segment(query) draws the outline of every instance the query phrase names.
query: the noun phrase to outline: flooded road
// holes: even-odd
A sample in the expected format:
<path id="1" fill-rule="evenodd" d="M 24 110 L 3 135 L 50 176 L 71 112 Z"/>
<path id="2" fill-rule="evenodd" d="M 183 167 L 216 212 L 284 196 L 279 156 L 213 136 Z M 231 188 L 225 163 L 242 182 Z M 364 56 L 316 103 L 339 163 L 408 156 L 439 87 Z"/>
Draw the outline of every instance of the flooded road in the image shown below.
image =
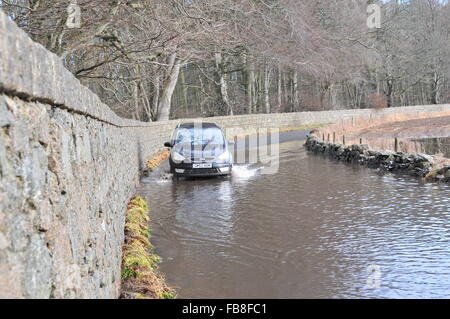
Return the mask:
<path id="1" fill-rule="evenodd" d="M 412 178 L 393 175 L 383 175 L 374 170 L 335 162 L 306 152 L 302 146 L 305 141 L 292 141 L 280 144 L 280 160 L 278 174 L 262 175 L 258 166 L 236 166 L 232 177 L 224 178 L 173 181 L 161 178 L 161 171 L 169 169 L 163 165 L 154 175 L 143 179 L 140 192 L 150 203 L 152 222 L 153 243 L 162 259 L 161 269 L 171 286 L 177 287 L 180 298 L 450 298 L 450 187 L 445 185 L 423 184 Z"/>

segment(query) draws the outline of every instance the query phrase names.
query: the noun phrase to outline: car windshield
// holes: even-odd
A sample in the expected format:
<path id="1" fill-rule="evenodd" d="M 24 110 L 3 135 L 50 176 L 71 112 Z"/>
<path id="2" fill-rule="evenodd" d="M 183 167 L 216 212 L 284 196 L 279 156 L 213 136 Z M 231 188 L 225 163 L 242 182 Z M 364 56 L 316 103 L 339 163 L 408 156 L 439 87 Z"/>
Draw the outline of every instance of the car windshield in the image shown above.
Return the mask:
<path id="1" fill-rule="evenodd" d="M 207 145 L 209 144 L 220 145 L 224 144 L 225 142 L 223 135 L 220 129 L 212 127 L 214 128 L 179 128 L 176 133 L 175 144 L 184 143 Z"/>

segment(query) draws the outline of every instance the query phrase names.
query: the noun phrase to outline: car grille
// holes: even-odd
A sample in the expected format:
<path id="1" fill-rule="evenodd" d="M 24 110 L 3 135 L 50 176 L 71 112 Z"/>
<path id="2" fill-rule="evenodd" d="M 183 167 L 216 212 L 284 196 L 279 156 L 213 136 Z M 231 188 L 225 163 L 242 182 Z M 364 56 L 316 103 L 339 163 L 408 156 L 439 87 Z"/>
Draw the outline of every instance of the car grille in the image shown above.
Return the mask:
<path id="1" fill-rule="evenodd" d="M 213 157 L 208 157 L 204 158 L 191 158 L 191 161 L 195 163 L 206 163 L 204 162 L 208 163 L 213 162 L 215 158 Z"/>
<path id="2" fill-rule="evenodd" d="M 219 172 L 220 171 L 216 168 L 201 168 L 197 169 L 187 169 L 185 172 L 185 174 L 194 175 L 214 174 Z"/>

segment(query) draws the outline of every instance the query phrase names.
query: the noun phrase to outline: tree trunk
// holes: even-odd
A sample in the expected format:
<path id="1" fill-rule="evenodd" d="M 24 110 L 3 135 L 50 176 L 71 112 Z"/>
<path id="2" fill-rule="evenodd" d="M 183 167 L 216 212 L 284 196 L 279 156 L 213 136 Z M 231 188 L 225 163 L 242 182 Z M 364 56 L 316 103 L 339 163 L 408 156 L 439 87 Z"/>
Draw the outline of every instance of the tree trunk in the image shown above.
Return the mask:
<path id="1" fill-rule="evenodd" d="M 148 96 L 147 91 L 145 88 L 145 86 L 141 81 L 140 84 L 140 88 L 142 92 L 142 102 L 144 107 L 145 119 L 143 120 L 150 122 L 152 122 L 152 107 Z"/>
<path id="2" fill-rule="evenodd" d="M 256 113 L 260 113 L 264 112 L 264 70 L 261 70 L 261 68 L 258 72 L 258 81 L 257 79 L 258 85 L 258 100 L 256 109 Z"/>
<path id="3" fill-rule="evenodd" d="M 156 73 L 153 84 L 154 85 L 153 104 L 153 113 L 156 117 L 159 112 L 159 106 L 160 88 L 160 76 L 159 72 L 157 73 Z"/>
<path id="4" fill-rule="evenodd" d="M 338 109 L 337 89 L 335 84 L 333 82 L 330 87 L 330 100 L 332 109 L 334 110 Z"/>
<path id="5" fill-rule="evenodd" d="M 266 63 L 265 62 L 264 69 L 264 98 L 265 112 L 270 114 L 271 110 L 269 93 L 270 89 L 270 81 L 271 71 L 270 66 Z"/>
<path id="6" fill-rule="evenodd" d="M 258 104 L 259 96 L 258 79 L 258 75 L 254 70 L 253 74 L 252 85 L 252 108 L 252 113 L 257 113 Z"/>
<path id="7" fill-rule="evenodd" d="M 293 75 L 292 82 L 293 86 L 292 84 L 293 93 L 292 91 L 293 97 L 293 111 L 297 111 L 299 107 L 298 88 L 298 71 L 296 70 L 294 70 Z"/>
<path id="8" fill-rule="evenodd" d="M 285 109 L 284 107 L 283 111 L 286 111 L 289 106 L 289 95 L 288 91 L 289 85 L 289 81 L 288 81 L 286 73 L 284 73 L 282 74 L 283 84 L 284 97 Z"/>
<path id="9" fill-rule="evenodd" d="M 139 98 L 139 88 L 141 80 L 140 79 L 133 82 L 134 89 L 133 95 L 134 99 L 134 103 L 135 105 L 134 107 L 135 115 L 135 119 L 141 121 L 141 116 Z M 138 64 L 136 64 L 135 67 L 135 76 L 139 78 L 140 78 L 140 69 Z"/>
<path id="10" fill-rule="evenodd" d="M 221 53 L 215 53 L 215 57 L 217 73 L 219 79 L 220 93 L 222 102 L 226 108 L 227 110 L 228 115 L 233 115 L 233 110 L 231 104 L 229 100 L 228 91 L 228 86 L 225 77 L 223 73 L 223 68 L 222 57 Z"/>
<path id="11" fill-rule="evenodd" d="M 439 77 L 437 73 L 435 71 L 432 81 L 431 100 L 431 104 L 438 104 L 439 102 L 439 96 L 440 82 L 441 82 Z"/>
<path id="12" fill-rule="evenodd" d="M 393 106 L 393 85 L 392 80 L 387 80 L 387 88 L 386 93 L 387 103 L 387 107 L 389 108 Z"/>
<path id="13" fill-rule="evenodd" d="M 253 87 L 254 79 L 254 66 L 252 62 L 248 62 L 248 67 L 247 65 L 248 70 L 247 83 L 246 82 L 247 88 L 247 108 L 248 114 L 252 114 L 253 110 L 253 102 L 254 96 L 253 98 L 254 91 Z"/>
<path id="14" fill-rule="evenodd" d="M 207 99 L 203 99 L 201 102 L 199 99 L 196 100 L 200 101 L 200 115 L 203 117 L 205 114 L 204 108 L 204 104 L 206 100 Z M 203 92 L 204 92 L 204 86 L 202 78 L 202 77 L 199 73 L 198 78 L 200 85 L 200 91 Z M 195 91 L 198 92 L 198 90 Z"/>
<path id="15" fill-rule="evenodd" d="M 278 112 L 281 112 L 282 104 L 282 71 L 280 65 L 278 68 L 277 89 L 277 95 L 278 107 L 277 105 Z"/>
<path id="16" fill-rule="evenodd" d="M 171 105 L 171 101 L 172 97 L 178 78 L 181 65 L 180 61 L 177 60 L 177 53 L 173 53 L 169 58 L 169 72 L 167 81 L 162 93 L 159 103 L 158 108 L 158 112 L 157 121 L 169 120 Z"/>
<path id="17" fill-rule="evenodd" d="M 188 88 L 185 77 L 185 72 L 184 68 L 181 68 L 180 72 L 181 76 L 181 80 L 183 95 L 183 99 L 185 111 L 185 116 L 187 117 L 189 112 L 188 107 L 189 107 L 188 94 L 187 90 Z"/>

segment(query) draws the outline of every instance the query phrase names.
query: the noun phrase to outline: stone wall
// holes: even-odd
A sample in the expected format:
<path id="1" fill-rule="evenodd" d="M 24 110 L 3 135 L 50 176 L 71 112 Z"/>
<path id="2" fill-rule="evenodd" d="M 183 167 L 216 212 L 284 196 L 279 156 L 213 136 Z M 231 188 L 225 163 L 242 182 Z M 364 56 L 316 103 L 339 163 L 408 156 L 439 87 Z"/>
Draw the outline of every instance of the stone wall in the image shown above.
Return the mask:
<path id="1" fill-rule="evenodd" d="M 383 171 L 394 172 L 398 172 L 422 178 L 426 181 L 445 182 L 450 184 L 450 166 L 446 165 L 436 165 L 435 160 L 432 155 L 424 154 L 410 154 L 402 152 L 396 152 L 389 150 L 378 151 L 369 149 L 369 145 L 363 144 L 344 145 L 320 140 L 321 139 L 313 134 L 308 136 L 305 145 L 306 149 L 315 153 L 322 154 L 336 160 L 363 165 L 373 168 L 378 168 Z"/>
<path id="2" fill-rule="evenodd" d="M 145 161 L 153 154 L 162 149 L 162 143 L 170 139 L 170 133 L 179 121 L 170 121 L 158 123 L 143 123 L 118 117 L 68 71 L 64 68 L 59 58 L 34 42 L 0 11 L 0 298 L 114 298 L 119 296 L 121 249 L 123 241 L 124 215 L 126 203 L 133 194 Z M 340 111 L 222 117 L 208 119 L 226 128 L 228 137 L 249 132 L 258 127 L 294 127 L 315 123 L 329 123 L 355 116 L 371 116 L 373 110 L 346 110 Z M 449 105 L 390 109 L 380 112 L 431 112 L 449 109 Z"/>
<path id="3" fill-rule="evenodd" d="M 109 298 L 117 296 L 120 283 L 121 244 L 123 240 L 124 212 L 126 203 L 138 182 L 139 168 L 137 144 L 132 142 L 135 138 L 133 130 L 112 126 L 86 116 L 38 102 L 28 102 L 15 97 L 0 95 L 0 177 L 0 297 L 27 298 Z"/>

